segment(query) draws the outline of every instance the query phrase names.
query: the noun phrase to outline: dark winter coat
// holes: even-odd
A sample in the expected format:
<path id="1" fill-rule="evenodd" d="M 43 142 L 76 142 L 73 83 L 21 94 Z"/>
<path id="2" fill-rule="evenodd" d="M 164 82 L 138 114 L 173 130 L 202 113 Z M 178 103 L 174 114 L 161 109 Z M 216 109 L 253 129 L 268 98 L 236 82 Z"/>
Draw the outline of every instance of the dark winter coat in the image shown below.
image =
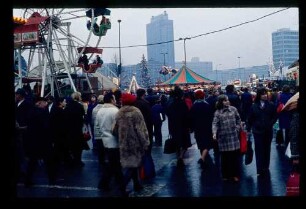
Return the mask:
<path id="1" fill-rule="evenodd" d="M 144 118 L 146 126 L 148 131 L 149 137 L 152 143 L 153 137 L 153 122 L 151 108 L 150 103 L 144 99 L 137 99 L 134 105 L 136 107 L 140 110 Z"/>
<path id="2" fill-rule="evenodd" d="M 50 155 L 52 151 L 52 139 L 50 135 L 51 131 L 50 129 L 50 125 L 48 117 L 48 109 L 42 109 L 37 107 L 33 107 L 31 112 L 31 116 L 29 121 L 27 131 L 28 129 L 28 136 L 24 142 L 26 155 L 29 157 L 42 158 L 47 155 Z"/>
<path id="3" fill-rule="evenodd" d="M 66 108 L 67 120 L 67 124 L 69 140 L 71 146 L 78 149 L 85 149 L 85 139 L 84 141 L 82 130 L 84 122 L 85 111 L 83 107 L 83 105 L 76 101 L 72 100 L 72 101 L 68 103 Z"/>
<path id="4" fill-rule="evenodd" d="M 173 139 L 175 140 L 178 147 L 187 148 L 191 146 L 191 142 L 189 130 L 190 128 L 190 124 L 189 111 L 187 106 L 183 99 L 174 99 L 173 100 L 169 105 L 166 111 L 168 118 L 169 129 L 169 133 L 171 134 Z"/>
<path id="5" fill-rule="evenodd" d="M 254 103 L 251 108 L 249 116 L 247 120 L 247 129 L 249 132 L 252 128 L 252 132 L 258 134 L 262 134 L 267 132 L 268 131 L 272 131 L 274 123 L 275 123 L 277 119 L 277 115 L 275 107 L 272 102 L 266 101 L 265 102 L 264 107 L 265 108 L 261 109 L 260 104 L 260 102 Z"/>
<path id="6" fill-rule="evenodd" d="M 196 100 L 192 107 L 191 108 L 190 112 L 191 122 L 191 127 L 193 131 L 194 129 L 194 136 L 197 142 L 197 144 L 199 149 L 208 149 L 211 147 L 212 143 L 212 124 L 214 111 L 212 107 L 204 100 Z"/>
<path id="7" fill-rule="evenodd" d="M 282 129 L 288 129 L 290 128 L 290 124 L 291 118 L 290 112 L 286 111 L 282 111 L 279 115 L 279 128 Z M 290 99 L 292 95 L 289 93 L 281 93 L 279 99 L 279 103 L 283 103 L 285 105 L 288 100 Z"/>
<path id="8" fill-rule="evenodd" d="M 292 112 L 292 119 L 290 125 L 289 137 L 290 141 L 290 146 L 292 157 L 293 158 L 299 158 L 299 123 L 299 112 L 295 110 L 295 111 Z"/>

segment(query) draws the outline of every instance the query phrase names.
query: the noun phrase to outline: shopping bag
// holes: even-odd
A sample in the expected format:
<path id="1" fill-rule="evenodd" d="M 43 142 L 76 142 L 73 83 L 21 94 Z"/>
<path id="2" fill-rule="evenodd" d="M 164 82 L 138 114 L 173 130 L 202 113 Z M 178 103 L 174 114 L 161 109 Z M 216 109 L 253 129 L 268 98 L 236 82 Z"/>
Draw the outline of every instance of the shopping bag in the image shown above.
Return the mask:
<path id="1" fill-rule="evenodd" d="M 286 155 L 289 159 L 290 158 L 293 156 L 291 154 L 290 141 L 288 144 L 285 152 L 285 157 Z"/>
<path id="2" fill-rule="evenodd" d="M 278 114 L 281 113 L 282 110 L 284 106 L 284 104 L 280 102 L 277 107 L 277 112 Z"/>
<path id="3" fill-rule="evenodd" d="M 176 152 L 176 145 L 175 141 L 171 136 L 170 134 L 167 140 L 165 140 L 164 149 L 164 154 L 171 154 Z"/>
<path id="4" fill-rule="evenodd" d="M 142 165 L 141 165 L 139 173 L 139 176 L 141 180 L 150 179 L 156 176 L 156 174 L 154 162 L 152 157 L 151 154 L 147 153 L 143 156 L 142 163 Z"/>
<path id="5" fill-rule="evenodd" d="M 83 124 L 82 133 L 83 131 L 83 137 L 85 141 L 89 141 L 91 138 L 91 137 L 88 126 L 85 124 Z"/>
<path id="6" fill-rule="evenodd" d="M 241 130 L 240 133 L 240 151 L 243 155 L 244 154 L 247 152 L 247 132 L 243 130 Z"/>
<path id="7" fill-rule="evenodd" d="M 292 172 L 289 177 L 287 181 L 286 188 L 286 196 L 299 196 L 300 192 L 299 186 L 300 184 L 300 174 L 297 172 Z"/>

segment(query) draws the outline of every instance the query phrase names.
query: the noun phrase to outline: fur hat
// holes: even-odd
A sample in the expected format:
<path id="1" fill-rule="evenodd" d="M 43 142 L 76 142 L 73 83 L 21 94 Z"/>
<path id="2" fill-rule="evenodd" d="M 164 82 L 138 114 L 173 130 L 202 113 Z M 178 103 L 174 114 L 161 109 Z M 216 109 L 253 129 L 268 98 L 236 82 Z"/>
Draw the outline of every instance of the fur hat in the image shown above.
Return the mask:
<path id="1" fill-rule="evenodd" d="M 121 97 L 122 106 L 123 105 L 133 105 L 136 100 L 136 97 L 134 95 L 127 93 L 123 93 Z"/>
<path id="2" fill-rule="evenodd" d="M 199 89 L 195 91 L 194 94 L 195 98 L 198 99 L 204 99 L 205 93 L 201 90 Z"/>

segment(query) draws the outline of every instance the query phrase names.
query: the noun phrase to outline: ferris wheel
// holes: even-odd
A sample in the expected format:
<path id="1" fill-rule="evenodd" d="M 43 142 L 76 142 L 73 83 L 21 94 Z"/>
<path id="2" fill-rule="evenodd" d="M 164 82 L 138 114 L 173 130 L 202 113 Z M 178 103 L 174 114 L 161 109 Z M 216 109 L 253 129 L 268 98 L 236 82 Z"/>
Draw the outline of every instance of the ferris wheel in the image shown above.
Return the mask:
<path id="1" fill-rule="evenodd" d="M 83 63 L 79 62 L 81 55 L 87 53 L 89 61 L 94 54 L 102 54 L 103 49 L 99 49 L 99 44 L 106 33 L 111 27 L 110 20 L 110 10 L 103 8 L 67 9 L 50 9 L 46 8 L 34 9 L 28 8 L 21 10 L 23 22 L 15 21 L 14 34 L 15 64 L 17 69 L 15 83 L 15 87 L 21 87 L 24 82 L 29 82 L 30 79 L 41 82 L 40 96 L 44 96 L 48 94 L 61 96 L 61 84 L 60 79 L 64 78 L 69 81 L 69 85 L 74 92 L 79 91 L 78 86 L 75 81 L 75 76 L 84 74 L 91 92 L 93 91 L 88 76 L 89 73 L 95 73 L 96 69 L 102 64 L 91 65 L 90 71 L 84 67 Z M 85 20 L 83 26 L 87 34 L 85 38 L 71 32 L 71 25 L 78 19 Z M 25 72 L 22 72 L 22 58 L 27 64 Z M 50 88 L 47 93 L 44 88 L 48 82 Z"/>

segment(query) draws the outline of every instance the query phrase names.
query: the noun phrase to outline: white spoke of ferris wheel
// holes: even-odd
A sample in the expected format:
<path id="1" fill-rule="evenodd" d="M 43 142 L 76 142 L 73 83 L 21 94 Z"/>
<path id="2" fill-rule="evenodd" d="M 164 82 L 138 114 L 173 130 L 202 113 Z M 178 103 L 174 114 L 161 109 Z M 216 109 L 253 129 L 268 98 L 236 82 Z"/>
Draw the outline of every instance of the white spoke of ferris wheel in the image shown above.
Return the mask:
<path id="1" fill-rule="evenodd" d="M 80 58 L 88 44 L 91 36 L 92 35 L 93 27 L 94 22 L 93 24 L 94 16 L 94 9 L 92 9 L 92 10 L 91 25 L 88 38 L 87 39 L 86 43 L 81 51 L 78 55 L 76 60 L 73 62 L 78 62 L 76 61 Z"/>
<path id="2" fill-rule="evenodd" d="M 99 36 L 99 38 L 95 47 L 97 48 L 101 40 L 102 36 Z M 88 59 L 92 59 L 90 58 L 92 57 L 94 53 L 92 53 L 89 57 Z"/>
<path id="3" fill-rule="evenodd" d="M 62 13 L 62 10 L 60 14 L 63 15 L 69 15 L 74 17 L 61 18 L 61 21 L 64 21 L 74 19 L 85 17 L 87 16 L 85 15 L 78 15 L 73 13 L 75 13 L 84 12 L 88 10 L 86 9 L 78 9 L 80 10 L 75 10 L 63 12 Z M 60 15 L 59 14 L 57 15 L 56 16 Z"/>
<path id="4" fill-rule="evenodd" d="M 40 75 L 38 76 L 42 77 L 42 71 L 41 66 L 42 68 L 42 62 L 43 58 L 42 55 L 43 57 L 43 52 L 42 48 L 39 48 L 38 51 L 38 64 L 39 68 L 38 72 L 40 72 Z"/>
<path id="5" fill-rule="evenodd" d="M 88 73 L 85 74 L 85 75 L 87 82 L 89 86 L 89 88 L 92 94 L 93 92 L 94 94 L 91 83 L 90 82 L 88 77 Z"/>
<path id="6" fill-rule="evenodd" d="M 73 16 L 75 17 L 73 17 L 62 19 L 62 21 L 73 20 L 74 19 L 86 17 L 86 15 L 78 16 L 79 15 L 74 15 L 70 14 Z"/>
<path id="7" fill-rule="evenodd" d="M 63 39 L 67 40 L 68 42 L 67 48 L 68 52 L 68 58 L 66 54 L 64 54 L 67 60 L 68 60 L 69 66 L 72 66 L 72 64 L 71 64 L 73 59 L 72 58 L 72 50 L 71 48 L 72 44 L 70 44 L 76 41 L 74 40 L 69 36 L 70 32 L 70 23 L 66 22 L 67 23 L 62 23 L 61 27 L 62 26 L 67 26 L 67 31 L 64 29 L 65 28 L 59 27 L 57 31 L 58 32 L 65 37 Z M 66 32 L 64 32 L 65 30 Z"/>
<path id="8" fill-rule="evenodd" d="M 71 43 L 71 49 L 72 57 L 75 57 L 74 54 L 75 51 L 75 53 L 76 57 L 77 55 L 78 54 L 77 50 L 76 45 L 75 47 L 73 40 Z M 74 72 L 76 75 L 76 70 L 77 72 L 74 62 L 73 64 Z M 74 51 L 72 50 L 74 49 Z"/>
<path id="9" fill-rule="evenodd" d="M 59 32 L 63 35 L 68 39 L 69 39 L 74 42 L 75 42 L 79 45 L 85 45 L 86 43 L 84 41 L 70 33 L 61 27 L 57 28 L 59 29 L 58 33 Z M 75 38 L 76 40 L 75 40 L 71 38 Z M 80 42 L 75 41 L 78 40 Z"/>
<path id="10" fill-rule="evenodd" d="M 63 51 L 59 42 L 58 37 L 56 33 L 56 31 L 54 31 L 55 41 L 57 46 L 59 50 L 60 55 L 63 59 L 64 66 L 67 72 L 67 74 L 69 78 L 71 85 L 73 88 L 74 92 L 76 92 L 77 91 L 73 82 L 72 78 L 70 74 L 70 66 L 68 69 L 67 60 L 66 62 L 65 57 Z"/>
<path id="11" fill-rule="evenodd" d="M 52 11 L 52 15 L 58 16 L 58 15 L 62 14 L 62 13 L 64 10 L 64 8 L 60 9 L 61 10 L 57 13 L 56 14 L 54 13 L 55 9 L 53 7 Z"/>
<path id="12" fill-rule="evenodd" d="M 82 11 L 83 12 L 87 11 L 84 9 L 82 10 L 78 10 L 69 12 L 61 13 L 63 14 L 67 14 L 73 17 L 70 17 L 62 18 L 61 21 L 64 21 L 76 19 L 86 17 L 86 15 L 82 14 L 83 15 L 74 14 L 74 13 Z"/>
<path id="13" fill-rule="evenodd" d="M 30 52 L 28 60 L 27 72 L 31 72 L 30 71 L 33 61 L 34 56 L 36 48 L 36 46 L 32 52 L 30 48 Z"/>
<path id="14" fill-rule="evenodd" d="M 47 58 L 47 53 L 49 53 L 49 43 L 51 39 L 52 33 L 51 34 L 52 28 L 52 21 L 50 21 L 49 28 L 48 32 L 47 45 L 45 49 L 44 64 L 43 72 L 42 73 L 42 80 L 41 97 L 45 96 L 44 95 L 44 89 L 46 77 L 47 62 L 48 56 Z"/>
<path id="15" fill-rule="evenodd" d="M 68 56 L 69 66 L 72 66 L 72 50 L 71 46 L 72 48 L 71 44 L 72 46 L 71 41 L 72 40 L 68 38 L 71 38 L 69 37 L 70 31 L 70 24 L 67 24 L 67 33 L 68 31 L 67 36 L 68 40 L 67 38 L 68 50 Z"/>
<path id="16" fill-rule="evenodd" d="M 21 61 L 21 49 L 19 46 L 18 51 L 18 65 L 19 79 L 19 88 L 22 88 L 22 76 Z"/>

